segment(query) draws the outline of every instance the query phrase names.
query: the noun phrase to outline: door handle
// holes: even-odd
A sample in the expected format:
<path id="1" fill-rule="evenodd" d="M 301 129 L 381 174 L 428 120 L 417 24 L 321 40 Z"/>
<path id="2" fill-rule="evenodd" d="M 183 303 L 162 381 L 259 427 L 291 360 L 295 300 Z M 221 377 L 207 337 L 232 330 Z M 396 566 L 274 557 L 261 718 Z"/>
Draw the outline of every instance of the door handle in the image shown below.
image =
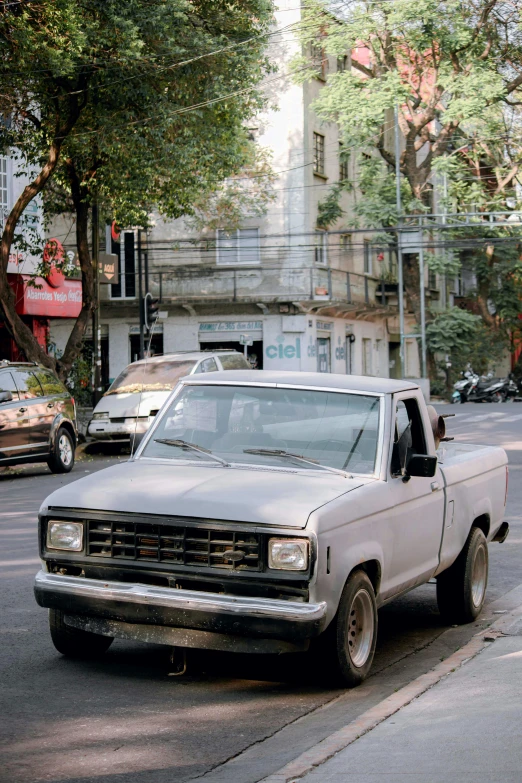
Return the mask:
<path id="1" fill-rule="evenodd" d="M 53 402 L 49 402 L 47 405 L 48 408 L 53 408 L 55 405 L 55 403 Z"/>
<path id="2" fill-rule="evenodd" d="M 25 407 L 21 407 L 19 410 L 20 413 L 25 413 L 27 410 L 27 408 Z"/>
<path id="3" fill-rule="evenodd" d="M 439 482 L 435 481 L 434 481 L 432 482 L 431 483 L 431 489 L 433 493 L 439 489 Z"/>

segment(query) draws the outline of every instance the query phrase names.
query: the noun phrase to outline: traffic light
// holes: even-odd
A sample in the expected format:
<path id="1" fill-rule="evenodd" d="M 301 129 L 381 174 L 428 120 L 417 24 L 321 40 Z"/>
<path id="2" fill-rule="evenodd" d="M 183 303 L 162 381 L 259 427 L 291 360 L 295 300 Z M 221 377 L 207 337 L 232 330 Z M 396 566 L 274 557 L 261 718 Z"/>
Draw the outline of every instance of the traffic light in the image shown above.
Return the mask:
<path id="1" fill-rule="evenodd" d="M 159 299 L 153 297 L 151 293 L 147 293 L 144 298 L 144 324 L 147 330 L 151 329 L 155 323 L 158 317 L 159 305 Z"/>

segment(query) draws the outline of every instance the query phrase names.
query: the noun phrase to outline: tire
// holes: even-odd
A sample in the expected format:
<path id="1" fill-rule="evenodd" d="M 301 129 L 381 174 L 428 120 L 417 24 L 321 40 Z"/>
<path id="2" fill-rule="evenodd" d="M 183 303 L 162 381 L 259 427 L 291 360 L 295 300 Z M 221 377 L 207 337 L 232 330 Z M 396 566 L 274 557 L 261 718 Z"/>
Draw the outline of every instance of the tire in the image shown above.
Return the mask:
<path id="1" fill-rule="evenodd" d="M 64 621 L 64 615 L 61 610 L 49 609 L 49 623 L 51 638 L 56 650 L 66 657 L 90 659 L 99 657 L 105 653 L 113 642 L 113 638 L 92 633 L 67 625 Z"/>
<path id="2" fill-rule="evenodd" d="M 464 624 L 472 622 L 478 617 L 483 608 L 487 586 L 488 574 L 488 545 L 483 532 L 478 527 L 473 527 L 462 551 L 453 565 L 448 569 L 440 574 L 437 579 L 437 601 L 439 609 L 441 615 L 448 624 Z"/>
<path id="3" fill-rule="evenodd" d="M 48 465 L 52 473 L 67 473 L 71 471 L 74 465 L 75 453 L 75 447 L 73 438 L 68 430 L 64 427 L 59 427 L 51 453 L 47 461 Z"/>
<path id="4" fill-rule="evenodd" d="M 349 577 L 342 594 L 337 614 L 324 636 L 322 647 L 322 666 L 328 677 L 336 685 L 352 688 L 362 683 L 370 671 L 374 656 L 377 637 L 378 617 L 374 589 L 365 571 L 357 570 Z"/>

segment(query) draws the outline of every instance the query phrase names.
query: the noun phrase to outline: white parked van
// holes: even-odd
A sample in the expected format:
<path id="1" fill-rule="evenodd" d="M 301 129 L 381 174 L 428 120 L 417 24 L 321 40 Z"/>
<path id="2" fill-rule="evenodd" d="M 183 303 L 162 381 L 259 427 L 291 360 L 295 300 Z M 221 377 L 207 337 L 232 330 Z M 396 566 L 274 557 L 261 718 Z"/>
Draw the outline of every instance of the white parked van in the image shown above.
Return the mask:
<path id="1" fill-rule="evenodd" d="M 112 384 L 95 408 L 87 430 L 87 435 L 99 441 L 120 440 L 128 440 L 135 434 L 144 433 L 171 392 L 181 378 L 188 375 L 225 370 L 251 370 L 251 365 L 243 355 L 235 351 L 225 350 L 218 350 L 211 352 L 181 352 L 154 357 L 138 361 L 128 365 Z"/>

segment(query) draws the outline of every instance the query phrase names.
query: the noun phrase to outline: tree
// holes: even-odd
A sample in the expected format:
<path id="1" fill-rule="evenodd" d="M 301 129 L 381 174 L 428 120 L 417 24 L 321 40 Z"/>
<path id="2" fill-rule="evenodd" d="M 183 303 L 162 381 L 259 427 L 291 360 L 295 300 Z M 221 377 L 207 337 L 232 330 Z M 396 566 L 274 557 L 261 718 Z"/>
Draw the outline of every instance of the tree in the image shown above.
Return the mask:
<path id="1" fill-rule="evenodd" d="M 348 51 L 350 67 L 330 74 L 314 105 L 320 119 L 338 124 L 343 147 L 376 152 L 388 173 L 390 194 L 396 163 L 394 149 L 394 111 L 398 108 L 398 121 L 402 138 L 400 170 L 408 185 L 410 208 L 419 213 L 430 208 L 434 172 L 442 169 L 446 156 L 459 152 L 461 162 L 465 161 L 471 145 L 480 152 L 479 173 L 488 173 L 489 204 L 497 205 L 510 194 L 522 160 L 521 138 L 514 138 L 522 92 L 522 42 L 520 34 L 519 4 L 514 0 L 349 0 L 345 3 L 310 2 L 305 10 L 301 35 L 305 54 L 295 61 L 296 78 L 310 79 L 318 75 L 317 51 L 342 58 Z M 417 257 L 409 253 L 405 258 L 405 286 L 418 321 L 419 313 L 416 305 L 419 277 Z M 338 193 L 351 183 L 339 183 Z"/>
<path id="2" fill-rule="evenodd" d="M 426 329 L 428 347 L 432 356 L 436 358 L 436 369 L 445 376 L 445 392 L 449 394 L 454 383 L 469 364 L 479 374 L 486 373 L 496 361 L 501 359 L 506 347 L 505 339 L 501 339 L 486 327 L 480 317 L 458 307 L 454 307 L 445 311 L 439 312 Z M 438 390 L 435 385 L 432 392 L 436 394 Z"/>
<path id="3" fill-rule="evenodd" d="M 12 121 L 0 130 L 3 146 L 15 147 L 35 176 L 13 207 L 3 232 L 0 254 L 0 303 L 13 337 L 29 359 L 39 360 L 65 377 L 81 347 L 84 331 L 95 305 L 94 278 L 88 240 L 89 211 L 95 196 L 102 210 L 124 224 L 143 225 L 153 205 L 166 215 L 176 217 L 191 211 L 194 199 L 218 187 L 224 178 L 240 170 L 248 159 L 244 122 L 261 107 L 260 83 L 269 66 L 262 53 L 271 17 L 271 0 L 165 0 L 159 3 L 148 0 L 84 0 L 81 6 L 71 0 L 38 3 L 28 0 L 15 7 L 5 3 L 0 12 L 0 111 Z M 83 307 L 62 357 L 58 360 L 46 355 L 16 312 L 14 298 L 7 281 L 7 262 L 19 220 L 30 201 L 44 189 L 47 215 L 70 209 L 76 216 L 76 237 L 83 284 Z"/>

